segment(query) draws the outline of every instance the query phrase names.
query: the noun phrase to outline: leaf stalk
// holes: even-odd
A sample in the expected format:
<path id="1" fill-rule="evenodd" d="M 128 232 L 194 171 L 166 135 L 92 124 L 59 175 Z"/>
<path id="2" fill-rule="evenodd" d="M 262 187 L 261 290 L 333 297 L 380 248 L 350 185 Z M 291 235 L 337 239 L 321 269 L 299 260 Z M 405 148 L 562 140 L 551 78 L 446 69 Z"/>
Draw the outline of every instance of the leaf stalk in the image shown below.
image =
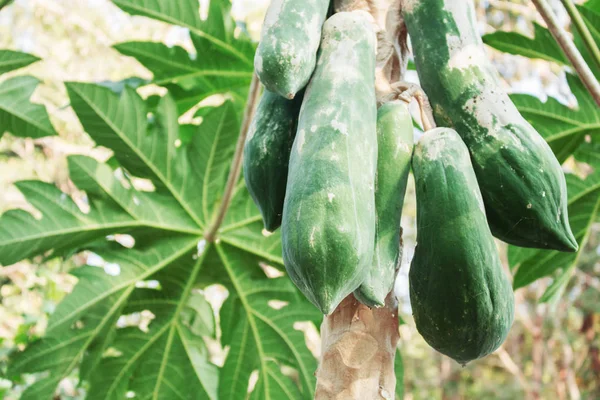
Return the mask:
<path id="1" fill-rule="evenodd" d="M 581 36 L 584 43 L 586 47 L 589 51 L 597 67 L 600 68 L 600 50 L 597 45 L 580 13 L 575 5 L 572 0 L 560 0 L 567 11 L 575 28 Z"/>
<path id="2" fill-rule="evenodd" d="M 215 220 L 206 232 L 204 237 L 207 242 L 215 242 L 217 232 L 223 222 L 224 219 L 231 202 L 234 190 L 240 176 L 243 157 L 243 152 L 244 146 L 251 121 L 256 109 L 261 92 L 260 87 L 260 83 L 256 74 L 254 73 L 252 78 L 242 123 L 230 169 L 222 200 Z"/>
<path id="3" fill-rule="evenodd" d="M 591 70 L 567 33 L 560 25 L 553 11 L 546 0 L 533 0 L 533 2 L 549 29 L 552 35 L 561 48 L 564 53 L 569 60 L 575 71 L 596 103 L 600 106 L 600 85 L 593 74 Z"/>

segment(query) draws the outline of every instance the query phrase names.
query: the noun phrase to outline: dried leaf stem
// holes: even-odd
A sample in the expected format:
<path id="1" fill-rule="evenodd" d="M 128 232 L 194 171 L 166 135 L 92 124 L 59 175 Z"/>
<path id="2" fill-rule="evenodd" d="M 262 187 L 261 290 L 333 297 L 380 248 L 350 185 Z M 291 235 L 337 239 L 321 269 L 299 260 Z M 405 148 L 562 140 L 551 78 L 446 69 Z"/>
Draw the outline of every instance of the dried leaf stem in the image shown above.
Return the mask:
<path id="1" fill-rule="evenodd" d="M 569 60 L 574 69 L 587 89 L 592 96 L 595 102 L 600 106 L 600 84 L 596 79 L 589 67 L 565 30 L 560 25 L 552 9 L 546 0 L 532 0 L 535 6 L 547 25 L 549 30 L 560 47 Z"/>
<path id="2" fill-rule="evenodd" d="M 597 45 L 592 35 L 584 21 L 580 13 L 575 5 L 572 0 L 560 0 L 567 11 L 575 28 L 581 36 L 584 43 L 587 48 L 592 56 L 596 66 L 600 68 L 600 50 Z"/>

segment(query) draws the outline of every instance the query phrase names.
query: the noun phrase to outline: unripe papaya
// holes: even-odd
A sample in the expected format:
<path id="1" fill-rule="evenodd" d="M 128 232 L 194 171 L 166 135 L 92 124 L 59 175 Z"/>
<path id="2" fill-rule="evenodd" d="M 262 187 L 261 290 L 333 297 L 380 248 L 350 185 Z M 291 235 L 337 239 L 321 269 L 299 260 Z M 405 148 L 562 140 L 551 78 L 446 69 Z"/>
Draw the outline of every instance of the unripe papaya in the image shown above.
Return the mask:
<path id="1" fill-rule="evenodd" d="M 250 194 L 261 213 L 266 231 L 272 232 L 280 228 L 287 181 L 289 157 L 296 131 L 298 116 L 302 98 L 301 96 L 293 100 L 289 100 L 269 91 L 265 90 L 258 105 L 245 142 L 243 168 L 246 185 Z"/>
<path id="2" fill-rule="evenodd" d="M 410 167 L 413 147 L 413 131 L 412 118 L 406 105 L 400 101 L 393 101 L 383 105 L 378 109 L 377 122 L 378 154 L 375 187 L 376 221 L 375 248 L 373 259 L 364 282 L 354 293 L 355 297 L 364 304 L 373 307 L 384 307 L 386 295 L 392 290 L 397 270 L 402 258 L 401 233 L 400 222 Z"/>
<path id="3" fill-rule="evenodd" d="M 342 299 L 354 291 L 363 282 L 373 257 L 375 229 L 375 211 L 374 184 L 377 156 L 376 119 L 377 115 L 374 83 L 376 39 L 370 15 L 362 11 L 336 13 L 325 22 L 323 29 L 323 37 L 315 71 L 305 93 L 290 159 L 287 189 L 283 212 L 282 233 L 283 259 L 290 278 L 306 296 L 325 314 L 331 313 Z"/>
<path id="4" fill-rule="evenodd" d="M 417 244 L 409 273 L 410 295 L 412 309 L 418 331 L 433 348 L 464 365 L 471 360 L 486 356 L 498 348 L 506 338 L 514 317 L 514 299 L 511 284 L 503 271 L 494 240 L 486 221 L 484 204 L 466 146 L 456 132 L 448 128 L 438 128 L 425 133 L 416 145 L 412 164 L 416 187 L 417 209 Z"/>
<path id="5" fill-rule="evenodd" d="M 431 102 L 438 125 L 452 127 L 459 133 L 469 149 L 473 165 L 483 196 L 489 224 L 494 235 L 504 241 L 517 246 L 576 251 L 578 246 L 570 227 L 567 212 L 567 197 L 565 177 L 559 163 L 549 146 L 530 124 L 524 119 L 501 86 L 497 72 L 486 56 L 482 41 L 477 32 L 473 0 L 412 0 L 406 2 L 403 10 L 415 57 L 415 61 L 421 83 Z"/>
<path id="6" fill-rule="evenodd" d="M 254 64 L 257 75 L 266 88 L 291 100 L 300 90 L 304 88 L 314 71 L 321 35 L 322 26 L 326 18 L 329 7 L 329 0 L 272 0 L 265 18 L 261 38 L 255 57 Z"/>

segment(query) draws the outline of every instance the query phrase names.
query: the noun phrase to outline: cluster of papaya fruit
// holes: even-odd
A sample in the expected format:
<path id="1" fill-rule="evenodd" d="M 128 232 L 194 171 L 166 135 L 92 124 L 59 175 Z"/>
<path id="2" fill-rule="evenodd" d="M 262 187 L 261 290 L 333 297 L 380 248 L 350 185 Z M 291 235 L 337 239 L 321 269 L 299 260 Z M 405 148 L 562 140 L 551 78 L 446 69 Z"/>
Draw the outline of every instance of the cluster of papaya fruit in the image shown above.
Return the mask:
<path id="1" fill-rule="evenodd" d="M 255 70 L 265 89 L 249 131 L 244 152 L 244 174 L 247 187 L 260 210 L 268 232 L 282 227 L 283 260 L 291 280 L 327 316 L 349 293 L 370 307 L 381 307 L 392 288 L 402 255 L 400 222 L 409 171 L 414 171 L 417 201 L 417 245 L 409 274 L 411 303 L 418 330 L 432 347 L 463 364 L 491 353 L 504 341 L 513 322 L 514 300 L 510 282 L 503 271 L 493 236 L 517 246 L 573 251 L 578 248 L 568 223 L 566 185 L 562 169 L 546 142 L 519 113 L 501 86 L 475 27 L 473 1 L 435 0 L 405 0 L 402 12 L 409 33 L 420 82 L 431 103 L 439 127 L 426 131 L 414 146 L 412 118 L 405 103 L 395 99 L 377 108 L 375 81 L 377 41 L 372 17 L 364 11 L 331 13 L 329 0 L 273 0 L 268 10 L 255 60 Z"/>

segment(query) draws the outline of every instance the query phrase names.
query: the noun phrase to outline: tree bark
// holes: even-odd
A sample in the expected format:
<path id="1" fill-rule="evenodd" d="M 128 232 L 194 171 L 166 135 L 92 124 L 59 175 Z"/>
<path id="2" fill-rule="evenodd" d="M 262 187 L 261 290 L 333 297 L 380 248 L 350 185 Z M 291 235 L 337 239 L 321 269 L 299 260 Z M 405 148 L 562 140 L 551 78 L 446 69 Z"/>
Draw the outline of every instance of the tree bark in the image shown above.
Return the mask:
<path id="1" fill-rule="evenodd" d="M 386 300 L 386 306 L 378 309 L 370 309 L 356 300 L 353 295 L 348 296 L 332 314 L 325 317 L 321 326 L 322 353 L 318 369 L 316 373 L 317 383 L 315 400 L 327 400 L 358 399 L 364 400 L 385 399 L 394 399 L 396 382 L 394 370 L 394 359 L 399 338 L 397 304 L 395 296 L 391 293 Z"/>

